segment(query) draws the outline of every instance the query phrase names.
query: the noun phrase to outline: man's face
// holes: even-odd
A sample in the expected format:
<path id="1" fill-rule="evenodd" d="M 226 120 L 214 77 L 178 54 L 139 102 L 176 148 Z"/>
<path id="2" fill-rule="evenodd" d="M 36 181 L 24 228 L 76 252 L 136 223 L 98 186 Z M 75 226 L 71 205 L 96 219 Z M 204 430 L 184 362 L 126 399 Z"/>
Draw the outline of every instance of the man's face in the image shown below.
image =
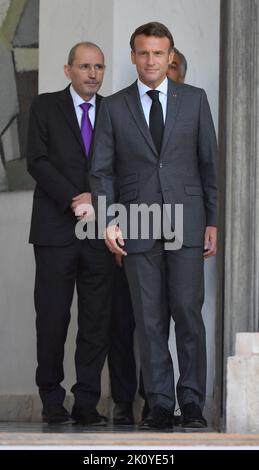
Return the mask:
<path id="1" fill-rule="evenodd" d="M 178 54 L 176 53 L 174 53 L 172 62 L 170 63 L 168 67 L 167 76 L 171 79 L 177 82 L 183 82 L 184 80 L 181 73 L 181 60 Z"/>
<path id="2" fill-rule="evenodd" d="M 135 50 L 131 52 L 132 63 L 136 65 L 137 72 L 141 81 L 148 86 L 153 89 L 159 86 L 160 83 L 165 79 L 169 63 L 173 58 L 173 54 L 170 50 L 170 40 L 166 37 L 146 36 L 142 34 L 135 37 Z"/>
<path id="3" fill-rule="evenodd" d="M 64 70 L 66 75 L 71 81 L 72 85 L 75 90 L 85 101 L 89 101 L 96 92 L 98 91 L 102 84 L 104 73 L 104 64 L 103 57 L 99 49 L 93 46 L 86 46 L 82 45 L 77 47 L 72 65 L 65 65 Z"/>

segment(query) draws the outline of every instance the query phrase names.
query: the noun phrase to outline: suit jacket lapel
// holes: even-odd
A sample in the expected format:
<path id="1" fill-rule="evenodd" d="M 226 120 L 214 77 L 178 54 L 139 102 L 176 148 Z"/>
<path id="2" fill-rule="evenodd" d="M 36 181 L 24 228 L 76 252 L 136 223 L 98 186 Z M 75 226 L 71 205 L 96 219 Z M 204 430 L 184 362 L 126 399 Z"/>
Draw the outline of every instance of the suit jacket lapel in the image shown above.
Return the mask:
<path id="1" fill-rule="evenodd" d="M 69 85 L 67 88 L 60 93 L 60 99 L 58 103 L 59 106 L 72 131 L 82 147 L 83 151 L 85 152 L 84 142 L 83 141 L 76 114 L 74 107 L 73 101 L 69 90 Z"/>
<path id="2" fill-rule="evenodd" d="M 96 95 L 96 105 L 95 118 L 95 122 L 93 132 L 92 139 L 91 143 L 87 160 L 89 164 L 91 161 L 93 152 L 93 148 L 94 138 L 96 126 L 96 121 L 98 116 L 100 105 L 102 98 L 102 96 L 97 94 Z"/>
<path id="3" fill-rule="evenodd" d="M 141 103 L 137 86 L 137 82 L 136 82 L 128 88 L 125 97 L 128 106 L 133 118 L 134 119 L 142 134 L 145 139 L 152 150 L 157 157 L 158 154 L 156 149 L 145 118 Z"/>
<path id="4" fill-rule="evenodd" d="M 163 138 L 161 152 L 161 157 L 165 149 L 167 144 L 171 133 L 175 124 L 180 105 L 182 95 L 182 91 L 180 86 L 179 86 L 171 80 L 168 80 L 168 88 L 167 105 L 166 118 Z"/>
<path id="5" fill-rule="evenodd" d="M 96 94 L 96 114 L 95 118 L 97 117 L 99 110 L 102 98 L 102 96 L 98 94 Z"/>

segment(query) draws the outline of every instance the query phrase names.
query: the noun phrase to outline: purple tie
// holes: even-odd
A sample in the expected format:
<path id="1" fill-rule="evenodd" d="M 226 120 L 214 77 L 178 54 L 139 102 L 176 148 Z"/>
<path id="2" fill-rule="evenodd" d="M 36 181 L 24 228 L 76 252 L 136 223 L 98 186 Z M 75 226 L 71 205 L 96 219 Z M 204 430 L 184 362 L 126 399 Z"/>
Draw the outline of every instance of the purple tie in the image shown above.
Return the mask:
<path id="1" fill-rule="evenodd" d="M 81 104 L 80 105 L 80 106 L 83 111 L 81 122 L 81 132 L 84 143 L 86 154 L 86 156 L 88 156 L 92 138 L 92 127 L 91 122 L 89 118 L 89 110 L 92 105 L 91 103 L 86 102 Z"/>

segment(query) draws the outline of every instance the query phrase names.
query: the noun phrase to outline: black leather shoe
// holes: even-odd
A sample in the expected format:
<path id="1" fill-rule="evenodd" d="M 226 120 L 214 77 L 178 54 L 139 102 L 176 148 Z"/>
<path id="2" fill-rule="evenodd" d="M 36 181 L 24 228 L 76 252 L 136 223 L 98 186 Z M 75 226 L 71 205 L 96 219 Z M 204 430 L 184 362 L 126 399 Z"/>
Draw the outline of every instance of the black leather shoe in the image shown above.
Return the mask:
<path id="1" fill-rule="evenodd" d="M 108 420 L 105 416 L 100 415 L 96 409 L 89 409 L 81 406 L 75 405 L 74 404 L 72 411 L 72 416 L 76 424 L 86 425 L 97 426 L 104 426 L 107 424 Z"/>
<path id="2" fill-rule="evenodd" d="M 144 421 L 147 417 L 150 411 L 150 410 L 147 400 L 145 400 L 144 406 L 142 410 L 142 421 Z"/>
<path id="3" fill-rule="evenodd" d="M 113 423 L 117 425 L 134 425 L 133 408 L 133 406 L 131 402 L 120 402 L 115 404 L 113 411 Z"/>
<path id="4" fill-rule="evenodd" d="M 49 404 L 43 406 L 42 415 L 43 422 L 50 424 L 72 424 L 73 420 L 66 409 L 65 409 L 63 405 L 57 404 Z"/>
<path id="5" fill-rule="evenodd" d="M 191 402 L 192 403 L 188 403 L 181 408 L 182 417 L 181 419 L 182 423 L 182 427 L 195 428 L 203 428 L 207 427 L 207 423 L 205 419 L 202 414 L 200 407 L 195 403 Z"/>
<path id="6" fill-rule="evenodd" d="M 153 408 L 152 408 L 148 414 L 148 416 L 144 419 L 140 425 L 140 429 L 147 429 L 151 428 L 156 429 L 167 429 L 172 431 L 174 422 L 173 417 L 173 413 L 166 409 L 158 405 L 157 405 Z"/>

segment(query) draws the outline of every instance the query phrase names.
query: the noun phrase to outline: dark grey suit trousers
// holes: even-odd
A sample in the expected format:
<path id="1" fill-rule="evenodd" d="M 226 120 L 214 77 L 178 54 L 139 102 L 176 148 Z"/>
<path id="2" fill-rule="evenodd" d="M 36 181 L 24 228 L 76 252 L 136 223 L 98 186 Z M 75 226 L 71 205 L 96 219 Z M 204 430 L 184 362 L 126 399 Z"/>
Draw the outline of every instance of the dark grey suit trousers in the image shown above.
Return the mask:
<path id="1" fill-rule="evenodd" d="M 168 319 L 168 301 L 172 316 L 175 322 L 175 329 L 180 376 L 177 385 L 177 395 L 179 406 L 193 401 L 203 408 L 205 400 L 206 388 L 206 354 L 205 329 L 201 313 L 204 297 L 204 270 L 203 247 L 183 247 L 179 250 L 171 251 L 164 250 L 164 244 L 163 240 L 157 240 L 151 250 L 143 253 L 129 254 L 125 257 L 124 264 L 130 287 L 139 342 L 141 363 L 145 390 L 151 408 L 157 404 L 173 411 L 175 407 L 175 396 L 174 373 L 172 360 L 168 345 L 168 333 L 167 329 Z"/>

